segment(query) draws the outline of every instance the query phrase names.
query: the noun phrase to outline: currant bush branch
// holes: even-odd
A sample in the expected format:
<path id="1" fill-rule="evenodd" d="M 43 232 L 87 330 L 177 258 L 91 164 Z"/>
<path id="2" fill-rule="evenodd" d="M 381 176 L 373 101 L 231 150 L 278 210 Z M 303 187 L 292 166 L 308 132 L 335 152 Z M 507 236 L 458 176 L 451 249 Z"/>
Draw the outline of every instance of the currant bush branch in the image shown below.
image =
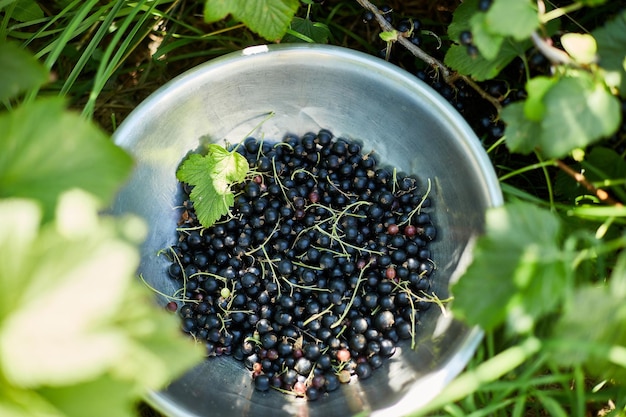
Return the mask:
<path id="1" fill-rule="evenodd" d="M 440 61 L 430 55 L 403 36 L 397 36 L 396 42 L 398 42 L 416 57 L 432 67 L 437 69 L 441 74 L 447 83 L 453 85 L 456 80 L 462 80 L 473 89 L 484 99 L 490 102 L 495 108 L 498 114 L 502 111 L 502 106 L 499 100 L 486 92 L 475 82 L 470 78 L 453 71 Z M 381 28 L 385 32 L 398 32 L 384 17 L 384 14 L 373 4 L 368 0 L 356 0 L 360 5 L 367 10 L 371 11 L 374 15 L 376 20 Z"/>
<path id="2" fill-rule="evenodd" d="M 451 72 L 442 62 L 431 56 L 417 46 L 413 44 L 407 39 L 399 35 L 397 41 L 407 48 L 411 53 L 431 66 L 438 68 L 446 79 L 450 76 Z M 364 8 L 372 12 L 374 15 L 381 28 L 385 32 L 397 32 L 395 28 L 384 18 L 384 14 L 373 4 L 368 0 L 357 0 L 358 3 Z"/>
<path id="3" fill-rule="evenodd" d="M 556 164 L 559 168 L 567 174 L 593 194 L 601 201 L 608 204 L 620 207 L 624 205 L 622 203 L 612 198 L 605 190 L 597 188 L 590 182 L 586 178 L 583 174 L 574 170 L 562 161 L 557 159 Z"/>

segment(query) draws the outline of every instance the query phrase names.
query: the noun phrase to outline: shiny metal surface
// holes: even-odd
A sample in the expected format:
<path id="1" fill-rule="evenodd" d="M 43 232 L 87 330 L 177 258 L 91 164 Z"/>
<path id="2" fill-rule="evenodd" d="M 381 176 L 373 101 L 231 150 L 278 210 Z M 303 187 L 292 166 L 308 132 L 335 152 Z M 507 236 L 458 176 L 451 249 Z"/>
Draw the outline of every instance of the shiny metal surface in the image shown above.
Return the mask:
<path id="1" fill-rule="evenodd" d="M 211 61 L 184 74 L 161 88 L 141 104 L 123 123 L 114 135 L 114 140 L 133 154 L 136 160 L 134 174 L 114 203 L 114 213 L 131 212 L 144 217 L 150 226 L 149 235 L 142 249 L 140 272 L 150 284 L 165 293 L 173 293 L 175 288 L 166 273 L 167 260 L 156 253 L 175 242 L 177 191 L 175 171 L 182 158 L 204 141 L 234 143 L 241 140 L 273 111 L 276 115 L 264 122 L 253 134 L 258 137 L 281 139 L 285 133 L 301 134 L 327 127 L 336 135 L 361 140 L 365 149 L 374 149 L 382 161 L 421 177 L 425 188 L 428 178 L 432 181 L 433 213 L 440 233 L 432 248 L 437 268 L 434 277 L 434 289 L 441 299 L 447 297 L 449 281 L 457 278 L 470 256 L 472 240 L 482 231 L 484 213 L 487 207 L 501 204 L 501 192 L 490 163 L 473 132 L 451 106 L 427 86 L 408 73 L 379 59 L 347 49 L 326 46 L 296 45 L 252 48 Z M 331 395 L 310 403 L 273 391 L 261 393 L 254 390 L 249 372 L 233 358 L 214 358 L 197 367 L 162 391 L 152 393 L 147 400 L 170 417 L 298 416 L 325 417 L 358 415 L 400 416 L 418 408 L 435 396 L 466 365 L 481 337 L 481 330 L 467 328 L 436 308 L 431 308 L 418 331 L 419 346 L 415 352 L 404 346 L 366 381 L 344 385 Z"/>

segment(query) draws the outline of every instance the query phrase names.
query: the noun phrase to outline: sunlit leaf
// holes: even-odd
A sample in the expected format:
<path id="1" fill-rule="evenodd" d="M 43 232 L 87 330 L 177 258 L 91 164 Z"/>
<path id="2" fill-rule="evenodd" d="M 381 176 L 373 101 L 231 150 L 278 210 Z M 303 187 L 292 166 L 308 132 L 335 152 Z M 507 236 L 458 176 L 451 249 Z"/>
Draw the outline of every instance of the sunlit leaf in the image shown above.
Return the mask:
<path id="1" fill-rule="evenodd" d="M 229 152 L 219 145 L 211 144 L 208 148 L 206 155 L 202 155 L 195 153 L 188 156 L 179 167 L 176 174 L 179 180 L 193 186 L 190 197 L 193 202 L 198 219 L 204 227 L 208 227 L 228 212 L 234 201 L 234 196 L 231 190 L 231 185 L 244 180 L 249 168 L 246 159 L 237 152 Z"/>
<path id="2" fill-rule="evenodd" d="M 5 319 L 0 338 L 0 355 L 6 377 L 16 385 L 30 387 L 41 385 L 62 385 L 94 377 L 100 374 L 111 365 L 126 347 L 126 339 L 122 331 L 107 323 L 118 309 L 139 261 L 135 246 L 120 240 L 109 229 L 94 225 L 87 235 L 68 238 L 60 234 L 55 224 L 48 224 L 35 241 L 20 254 L 24 262 L 34 263 L 20 280 L 24 288 L 13 303 L 14 309 Z M 78 212 L 85 210 L 96 211 L 95 201 L 87 197 L 81 202 L 65 208 Z M 4 281 L 16 277 L 2 277 Z M 89 296 L 95 290 L 98 296 Z M 73 312 L 68 318 L 68 312 Z"/>
<path id="3" fill-rule="evenodd" d="M 589 64 L 595 61 L 597 56 L 597 45 L 595 40 L 591 35 L 575 33 L 567 33 L 561 36 L 561 43 L 568 54 L 577 62 L 583 64 Z"/>
<path id="4" fill-rule="evenodd" d="M 478 12 L 478 0 L 467 0 L 460 3 L 454 11 L 450 25 L 448 27 L 448 34 L 450 38 L 458 41 L 460 33 L 471 28 L 469 22 L 472 16 Z"/>
<path id="5" fill-rule="evenodd" d="M 95 387 L 104 387 L 113 397 L 107 415 L 125 415 L 132 405 L 132 399 L 149 389 L 158 390 L 203 358 L 203 349 L 181 333 L 178 317 L 155 307 L 151 294 L 134 276 L 139 260 L 138 246 L 146 232 L 144 223 L 136 217 L 114 218 L 97 216 L 97 199 L 80 190 L 73 190 L 62 194 L 55 221 L 46 223 L 39 228 L 36 201 L 21 199 L 0 200 L 0 218 L 25 222 L 0 228 L 0 250 L 6 250 L 11 257 L 1 259 L 9 264 L 0 266 L 0 293 L 3 314 L 0 318 L 0 360 L 2 375 L 0 382 L 11 386 L 45 391 L 47 397 L 68 416 L 101 415 L 87 411 L 92 407 L 100 407 L 100 400 L 87 398 L 97 393 Z M 85 396 L 82 408 L 74 403 L 70 404 L 70 395 Z M 79 227 L 67 225 L 68 214 L 72 214 Z M 4 274 L 19 271 L 19 279 Z M 13 239 L 17 244 L 13 250 L 8 246 Z M 7 398 L 7 404 L 18 401 Z M 20 285 L 11 285 L 11 279 Z M 0 408 L 3 400 L 0 394 Z"/>

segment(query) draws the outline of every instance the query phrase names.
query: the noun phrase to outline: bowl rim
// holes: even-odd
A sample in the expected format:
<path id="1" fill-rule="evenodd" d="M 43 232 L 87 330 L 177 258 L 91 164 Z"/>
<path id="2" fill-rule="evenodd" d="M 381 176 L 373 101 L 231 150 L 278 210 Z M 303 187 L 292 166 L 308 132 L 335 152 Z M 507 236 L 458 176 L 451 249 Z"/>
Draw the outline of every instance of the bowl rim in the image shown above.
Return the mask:
<path id="1" fill-rule="evenodd" d="M 491 173 L 493 178 L 485 178 L 488 198 L 487 205 L 489 209 L 503 204 L 503 195 L 491 162 L 473 130 L 461 115 L 449 103 L 427 84 L 402 68 L 369 54 L 341 46 L 318 44 L 298 44 L 264 44 L 252 46 L 238 51 L 231 52 L 209 60 L 183 72 L 162 85 L 141 102 L 122 122 L 113 134 L 113 141 L 119 145 L 123 144 L 124 132 L 128 129 L 132 130 L 135 119 L 157 102 L 161 95 L 181 84 L 199 73 L 209 71 L 218 66 L 228 66 L 255 55 L 268 54 L 312 53 L 345 59 L 370 67 L 380 73 L 392 74 L 410 84 L 418 85 L 420 89 L 426 89 L 431 99 L 445 109 L 456 125 L 467 136 L 476 139 L 464 144 L 469 147 L 483 173 Z M 425 375 L 402 396 L 397 403 L 385 408 L 374 410 L 368 410 L 368 416 L 379 417 L 417 411 L 435 398 L 466 366 L 484 337 L 484 332 L 479 326 L 467 327 L 467 331 L 457 349 L 432 372 Z M 158 390 L 150 390 L 143 395 L 146 403 L 165 415 L 180 417 L 199 417 L 174 404 L 167 395 Z M 426 387 L 429 395 L 423 395 Z"/>

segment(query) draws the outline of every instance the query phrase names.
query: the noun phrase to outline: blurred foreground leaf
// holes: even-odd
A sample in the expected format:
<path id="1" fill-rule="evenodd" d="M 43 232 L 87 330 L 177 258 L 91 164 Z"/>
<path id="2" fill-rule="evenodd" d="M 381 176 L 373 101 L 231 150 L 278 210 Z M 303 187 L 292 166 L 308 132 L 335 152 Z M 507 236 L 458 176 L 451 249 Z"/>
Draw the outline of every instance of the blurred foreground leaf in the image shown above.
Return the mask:
<path id="1" fill-rule="evenodd" d="M 0 42 L 0 81 L 0 101 L 6 101 L 29 89 L 37 87 L 45 83 L 48 78 L 48 71 L 33 57 L 30 54 L 14 44 Z"/>
<path id="2" fill-rule="evenodd" d="M 598 377 L 614 379 L 620 381 L 626 380 L 626 358 L 621 355 L 612 356 L 614 350 L 626 353 L 626 253 L 621 253 L 609 281 L 608 285 L 593 285 L 589 284 L 576 289 L 566 304 L 562 315 L 557 322 L 553 332 L 554 339 L 559 341 L 553 355 L 555 361 L 565 366 L 585 365 L 589 373 Z"/>
<path id="3" fill-rule="evenodd" d="M 528 203 L 516 202 L 500 207 L 490 209 L 487 214 L 485 235 L 479 238 L 474 249 L 474 259 L 463 276 L 452 288 L 454 296 L 453 312 L 473 325 L 478 325 L 488 331 L 506 323 L 517 332 L 523 333 L 531 330 L 536 319 L 549 312 L 562 296 L 561 291 L 568 278 L 568 271 L 566 261 L 559 246 L 560 221 L 554 214 Z"/>
<path id="4" fill-rule="evenodd" d="M 58 197 L 62 192 L 72 188 L 80 188 L 96 196 L 105 204 L 109 202 L 120 185 L 130 172 L 133 160 L 125 151 L 113 144 L 105 134 L 93 124 L 82 119 L 76 114 L 66 111 L 64 101 L 59 98 L 38 100 L 21 106 L 10 112 L 0 115 L 0 129 L 3 133 L 0 137 L 0 198 L 13 197 L 34 198 L 42 203 L 44 220 L 50 219 L 57 203 Z"/>
<path id="5" fill-rule="evenodd" d="M 149 292 L 134 276 L 139 260 L 138 246 L 146 232 L 144 223 L 135 217 L 111 218 L 98 216 L 99 200 L 81 190 L 62 193 L 54 221 L 40 224 L 41 210 L 35 201 L 18 198 L 0 199 L 0 385 L 8 385 L 0 391 L 0 410 L 14 410 L 3 415 L 36 416 L 49 407 L 56 412 L 44 415 L 75 417 L 90 416 L 130 416 L 134 402 L 149 389 L 159 389 L 203 358 L 203 350 L 182 334 L 178 318 L 162 309 L 157 309 Z M 30 396 L 35 396 L 36 401 L 22 402 Z"/>

